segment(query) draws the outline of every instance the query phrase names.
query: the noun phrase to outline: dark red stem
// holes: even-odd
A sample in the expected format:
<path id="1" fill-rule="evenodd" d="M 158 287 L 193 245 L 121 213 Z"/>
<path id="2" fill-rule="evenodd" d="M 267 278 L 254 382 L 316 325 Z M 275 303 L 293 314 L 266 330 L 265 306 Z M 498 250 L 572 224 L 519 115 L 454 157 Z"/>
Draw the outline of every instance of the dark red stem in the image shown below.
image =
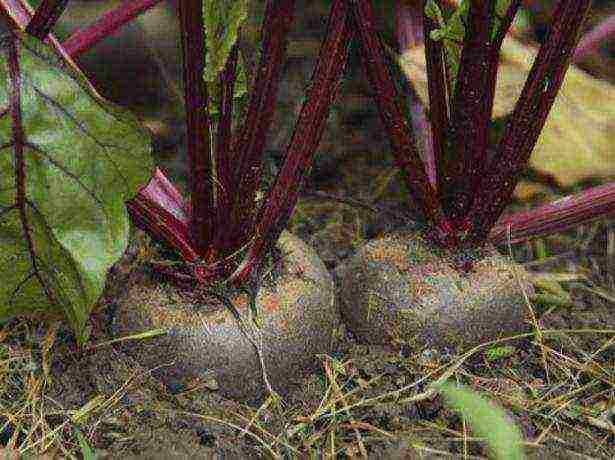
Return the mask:
<path id="1" fill-rule="evenodd" d="M 435 190 L 430 183 L 425 171 L 424 166 L 417 149 L 414 137 L 397 103 L 397 92 L 383 55 L 381 42 L 374 26 L 374 17 L 371 2 L 367 0 L 357 0 L 350 2 L 354 26 L 364 61 L 368 79 L 375 93 L 375 97 L 383 124 L 388 133 L 392 148 L 395 164 L 404 174 L 410 195 L 414 199 L 428 221 L 441 230 L 441 234 L 453 238 L 452 229 L 444 215 Z"/>
<path id="2" fill-rule="evenodd" d="M 165 242 L 178 252 L 186 262 L 196 262 L 200 256 L 195 252 L 190 242 L 190 237 L 188 229 L 189 218 L 184 201 L 180 193 L 168 180 L 160 170 L 156 169 L 153 177 L 147 185 L 139 190 L 136 196 L 126 202 L 127 208 L 134 224 L 149 234 L 153 238 Z"/>
<path id="3" fill-rule="evenodd" d="M 235 164 L 234 187 L 230 192 L 235 201 L 233 205 L 233 221 L 230 230 L 235 247 L 243 245 L 254 230 L 254 210 L 256 193 L 260 184 L 262 155 L 264 150 L 267 133 L 273 117 L 279 82 L 287 46 L 287 35 L 293 20 L 294 0 L 268 0 L 261 34 L 263 38 L 261 56 L 250 98 L 247 113 L 233 149 L 233 160 Z"/>
<path id="4" fill-rule="evenodd" d="M 493 14 L 493 2 L 486 2 L 482 0 L 471 0 L 465 37 L 460 60 L 459 70 L 452 100 L 450 126 L 450 148 L 445 148 L 441 164 L 439 196 L 448 218 L 457 226 L 468 210 L 471 203 L 473 182 L 482 176 L 482 166 L 487 152 L 488 132 L 491 115 L 490 101 L 494 99 L 490 91 L 495 89 L 488 79 L 496 77 L 490 68 L 498 62 L 492 63 L 490 58 L 491 40 L 490 35 L 491 21 Z"/>
<path id="5" fill-rule="evenodd" d="M 495 244 L 504 243 L 508 241 L 509 226 L 511 237 L 511 244 L 522 242 L 532 238 L 548 235 L 557 232 L 561 232 L 580 224 L 589 222 L 596 219 L 606 217 L 615 213 L 615 183 L 610 183 L 586 190 L 575 195 L 565 197 L 528 212 L 519 213 L 500 219 L 489 235 L 489 241 Z"/>
<path id="6" fill-rule="evenodd" d="M 204 31 L 202 11 L 202 0 L 179 1 L 179 13 L 182 48 L 182 55 L 187 127 L 186 137 L 189 177 L 189 186 L 191 197 L 192 213 L 189 228 L 192 246 L 200 256 L 209 258 L 208 250 L 212 241 L 214 215 L 214 198 L 212 181 L 213 169 L 210 145 L 210 120 L 208 110 L 208 97 L 203 75 L 205 62 L 204 45 Z"/>
<path id="7" fill-rule="evenodd" d="M 238 59 L 238 46 L 234 45 L 232 49 L 223 72 L 220 76 L 221 93 L 219 110 L 220 118 L 218 123 L 215 153 L 216 157 L 217 183 L 216 206 L 217 212 L 213 246 L 219 250 L 222 255 L 227 255 L 233 249 L 228 230 L 231 224 L 233 196 L 229 193 L 233 190 L 233 174 L 230 155 L 232 114 L 233 108 L 233 96 L 236 77 L 236 70 Z"/>
<path id="8" fill-rule="evenodd" d="M 244 263 L 237 269 L 232 278 L 237 282 L 247 279 L 264 254 L 271 250 L 285 226 L 298 198 L 305 176 L 309 170 L 313 154 L 318 146 L 331 105 L 337 95 L 348 57 L 348 50 L 352 35 L 349 26 L 349 8 L 346 0 L 334 0 L 329 16 L 326 36 L 322 44 L 310 84 L 307 91 L 306 98 L 294 127 L 293 134 L 285 154 L 285 161 L 267 197 L 266 205 L 260 209 L 257 221 L 256 238 Z"/>
<path id="9" fill-rule="evenodd" d="M 591 0 L 561 0 L 554 13 L 552 26 L 547 39 L 540 49 L 499 144 L 493 162 L 488 167 L 485 175 L 479 186 L 480 194 L 476 195 L 469 214 L 471 228 L 467 240 L 474 245 L 482 244 L 509 202 L 522 172 L 527 166 L 531 153 L 542 130 L 551 107 L 560 88 L 578 37 L 580 29 L 591 4 Z"/>
<path id="10" fill-rule="evenodd" d="M 522 0 L 512 0 L 503 18 L 498 18 L 499 23 L 497 31 L 491 45 L 489 52 L 489 74 L 487 78 L 488 83 L 490 86 L 487 91 L 487 95 L 489 96 L 488 104 L 490 113 L 492 112 L 495 95 L 495 89 L 497 81 L 497 74 L 499 62 L 499 57 L 501 48 L 506 35 L 510 29 L 517 13 L 523 2 Z"/>
<path id="11" fill-rule="evenodd" d="M 589 32 L 581 38 L 575 50 L 573 57 L 573 62 L 577 62 L 583 59 L 588 55 L 595 52 L 599 45 L 609 38 L 615 36 L 615 14 L 612 14 L 604 19 Z"/>
<path id="12" fill-rule="evenodd" d="M 26 28 L 26 32 L 41 40 L 45 38 L 52 29 L 67 6 L 68 0 L 42 0 L 33 17 Z"/>
<path id="13" fill-rule="evenodd" d="M 437 175 L 431 126 L 427 116 L 428 109 L 422 102 L 411 83 L 412 77 L 411 75 L 404 79 L 405 86 L 403 96 L 405 96 L 404 104 L 408 104 L 410 111 L 410 119 L 413 131 L 423 142 L 422 158 L 430 184 L 435 188 L 437 181 Z M 400 55 L 420 46 L 424 43 L 422 1 L 411 6 L 402 0 L 396 0 L 396 11 L 395 32 Z"/>
<path id="14" fill-rule="evenodd" d="M 65 41 L 62 44 L 68 54 L 74 57 L 85 52 L 110 35 L 110 34 L 160 2 L 162 0 L 131 0 L 106 13 L 99 19 L 87 27 L 76 32 Z"/>
<path id="15" fill-rule="evenodd" d="M 442 42 L 431 40 L 429 36 L 431 32 L 436 29 L 437 25 L 433 20 L 424 14 L 424 0 L 421 3 L 423 18 L 426 67 L 428 77 L 429 115 L 431 126 L 431 131 L 434 160 L 436 167 L 437 190 L 439 195 L 443 187 L 443 176 L 445 156 L 444 152 L 449 124 L 449 101 L 451 96 L 448 92 L 444 61 L 444 54 Z"/>

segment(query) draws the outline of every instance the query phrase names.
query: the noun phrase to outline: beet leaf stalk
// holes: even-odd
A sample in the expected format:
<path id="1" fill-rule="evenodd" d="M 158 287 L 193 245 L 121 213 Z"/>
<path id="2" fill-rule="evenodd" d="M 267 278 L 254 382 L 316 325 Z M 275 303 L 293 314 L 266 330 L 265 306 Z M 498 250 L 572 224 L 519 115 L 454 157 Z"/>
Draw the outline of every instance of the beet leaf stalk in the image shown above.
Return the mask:
<path id="1" fill-rule="evenodd" d="M 265 145 L 266 135 L 272 122 L 280 76 L 287 45 L 287 35 L 293 20 L 294 0 L 278 0 L 267 3 L 263 26 L 263 30 L 268 32 L 263 34 L 262 53 L 263 58 L 258 68 L 245 120 L 233 146 L 232 158 L 236 163 L 233 178 L 234 189 L 229 192 L 233 201 L 230 234 L 240 247 L 253 235 L 255 199 L 261 176 L 262 157 Z"/>
<path id="2" fill-rule="evenodd" d="M 286 159 L 268 195 L 266 204 L 260 210 L 257 220 L 255 243 L 251 246 L 247 257 L 232 276 L 233 279 L 244 279 L 250 275 L 262 256 L 272 248 L 286 224 L 297 201 L 305 175 L 309 169 L 312 157 L 319 143 L 331 105 L 337 95 L 347 60 L 349 46 L 352 36 L 349 25 L 349 8 L 346 0 L 335 0 L 332 5 L 326 33 L 306 96 L 285 155 Z"/>
<path id="3" fill-rule="evenodd" d="M 494 2 L 470 1 L 468 23 L 465 42 L 461 54 L 456 84 L 453 90 L 451 109 L 449 146 L 443 150 L 443 156 L 440 163 L 442 166 L 439 184 L 439 197 L 446 213 L 456 227 L 470 205 L 472 180 L 480 177 L 478 168 L 487 151 L 487 137 L 491 114 L 491 103 L 496 86 L 489 80 L 495 79 L 495 73 L 491 71 L 491 67 L 497 65 L 490 58 L 490 27 L 493 14 Z"/>
<path id="4" fill-rule="evenodd" d="M 66 8 L 68 0 L 42 0 L 42 1 L 32 19 L 25 30 L 32 35 L 40 39 L 44 39 L 53 27 Z"/>
<path id="5" fill-rule="evenodd" d="M 615 36 L 615 14 L 611 14 L 592 29 L 581 38 L 576 48 L 572 59 L 575 62 L 579 62 L 589 55 L 596 52 L 600 45 L 606 40 Z"/>
<path id="6" fill-rule="evenodd" d="M 527 212 L 516 213 L 510 216 L 506 216 L 498 221 L 497 225 L 492 228 L 488 240 L 495 244 L 507 242 L 510 234 L 510 244 L 523 242 L 530 238 L 541 236 L 563 231 L 580 224 L 599 218 L 615 214 L 615 183 L 609 183 L 600 186 L 594 187 L 574 195 L 565 197 Z"/>
<path id="7" fill-rule="evenodd" d="M 167 193 L 170 189 L 163 186 L 163 175 L 153 178 L 158 184 L 150 189 L 151 183 L 129 206 L 136 223 L 150 233 L 156 229 L 162 239 L 177 249 L 192 267 L 192 277 L 202 282 L 212 278 L 224 278 L 238 264 L 230 258 L 243 248 L 253 236 L 253 216 L 256 205 L 256 193 L 260 180 L 260 164 L 267 132 L 271 123 L 281 69 L 285 54 L 286 37 L 292 21 L 294 0 L 271 0 L 267 3 L 262 32 L 263 39 L 261 58 L 244 121 L 233 143 L 231 133 L 231 120 L 233 91 L 237 65 L 237 46 L 233 47 L 220 78 L 221 96 L 219 103 L 220 120 L 216 134 L 211 132 L 206 89 L 203 82 L 204 59 L 202 29 L 202 2 L 180 3 L 180 13 L 184 52 L 184 76 L 186 96 L 188 149 L 189 153 L 192 197 L 190 205 L 184 205 L 183 214 L 179 222 L 170 216 L 181 214 L 175 207 L 178 203 L 171 200 L 158 199 L 155 203 L 148 202 L 160 192 Z M 165 232 L 179 230 L 186 220 L 190 241 L 186 243 L 184 234 L 179 238 Z M 215 139 L 215 153 L 210 151 L 210 139 Z M 151 227 L 153 222 L 164 222 L 155 229 Z M 196 255 L 196 260 L 192 260 L 189 246 Z M 211 161 L 214 154 L 216 159 L 215 169 Z M 214 181 L 217 188 L 214 201 Z"/>
<path id="8" fill-rule="evenodd" d="M 469 4 L 467 23 L 459 64 L 459 68 L 450 102 L 449 141 L 439 162 L 441 172 L 438 192 L 447 216 L 452 219 L 455 227 L 459 227 L 471 204 L 473 197 L 472 193 L 483 176 L 483 167 L 488 148 L 488 137 L 495 91 L 499 53 L 503 39 L 520 5 L 520 0 L 512 1 L 506 10 L 499 12 L 497 7 L 501 2 L 487 2 L 471 0 Z M 504 18 L 497 18 L 498 13 L 505 13 Z"/>
<path id="9" fill-rule="evenodd" d="M 497 146 L 497 152 L 492 163 L 486 168 L 484 176 L 473 191 L 474 201 L 467 216 L 471 223 L 467 241 L 474 245 L 481 244 L 494 226 L 508 203 L 535 146 L 557 94 L 560 88 L 578 39 L 582 24 L 591 5 L 591 0 L 560 0 L 554 13 L 551 27 L 545 43 L 541 46 L 519 98 Z"/>
<path id="10" fill-rule="evenodd" d="M 124 2 L 119 6 L 112 10 L 104 14 L 96 21 L 84 29 L 78 30 L 63 43 L 63 46 L 72 57 L 84 53 L 115 31 L 135 18 L 158 4 L 162 0 L 133 0 L 129 2 Z"/>
<path id="11" fill-rule="evenodd" d="M 452 197 L 470 186 L 470 208 L 463 214 L 456 214 L 455 229 L 463 245 L 478 245 L 487 240 L 496 245 L 510 239 L 510 243 L 518 243 L 534 237 L 543 236 L 615 213 L 614 184 L 592 188 L 528 212 L 513 214 L 498 220 L 503 209 L 509 202 L 520 173 L 525 168 L 561 83 L 590 2 L 560 1 L 553 19 L 552 31 L 539 52 L 517 105 L 498 144 L 492 147 L 475 136 L 460 146 L 464 133 L 457 126 L 464 122 L 473 129 L 477 124 L 484 130 L 490 123 L 499 54 L 505 36 L 522 2 L 515 0 L 495 2 L 495 10 L 481 10 L 481 2 L 461 2 L 461 7 L 446 22 L 438 1 L 427 0 L 413 5 L 400 2 L 397 7 L 397 25 L 409 27 L 416 36 L 416 12 L 406 9 L 422 9 L 430 106 L 428 126 L 433 136 L 431 150 L 424 153 L 436 156 L 439 198 L 442 198 L 443 177 L 451 161 L 457 162 L 455 179 L 463 169 L 465 178 L 457 179 L 462 186 L 451 191 Z M 469 113 L 458 113 L 456 119 L 454 104 L 465 106 L 473 101 L 459 102 L 463 97 L 468 98 L 474 94 L 482 94 L 485 99 L 475 102 L 480 110 Z M 462 73 L 473 72 L 475 58 L 486 65 L 484 74 L 472 79 Z M 476 58 L 465 47 L 470 46 L 477 37 L 487 38 L 484 50 L 474 50 Z M 454 67 L 454 56 L 459 56 L 458 71 L 449 92 L 448 69 Z M 499 152 L 491 164 L 481 168 L 485 162 L 487 150 L 494 148 Z M 410 47 L 408 40 L 399 40 L 400 53 Z M 464 150 L 464 155 L 442 156 L 455 151 Z M 405 32 L 397 31 L 398 37 L 403 37 Z M 484 33 L 487 27 L 488 38 Z"/>
<path id="12" fill-rule="evenodd" d="M 448 88 L 446 84 L 444 64 L 444 52 L 442 42 L 430 39 L 430 33 L 436 29 L 437 24 L 428 16 L 422 13 L 424 8 L 421 8 L 420 15 L 423 20 L 423 35 L 425 50 L 427 72 L 430 77 L 428 81 L 429 109 L 430 115 L 431 141 L 432 151 L 427 153 L 431 154 L 430 162 L 436 167 L 436 158 L 443 162 L 446 136 L 450 117 L 448 102 L 451 97 L 447 93 Z M 411 8 L 406 5 L 398 5 L 398 14 L 402 15 L 404 11 Z M 402 53 L 406 48 L 407 43 L 399 43 Z M 438 190 L 442 189 L 442 184 L 438 183 Z M 439 164 L 437 167 L 442 170 L 444 166 Z M 408 13 L 407 17 L 411 18 L 414 16 Z M 414 24 L 414 28 L 418 28 L 419 24 Z M 438 178 L 435 171 L 436 183 Z M 400 28 L 404 24 L 399 24 Z"/>
<path id="13" fill-rule="evenodd" d="M 456 237 L 453 228 L 443 211 L 435 189 L 430 183 L 418 151 L 414 137 L 405 119 L 397 102 L 397 91 L 385 61 L 382 46 L 374 26 L 374 15 L 370 0 L 355 0 L 352 4 L 353 22 L 363 58 L 366 64 L 367 77 L 375 93 L 375 97 L 383 124 L 388 133 L 393 152 L 395 165 L 401 169 L 410 194 L 427 220 L 432 224 L 435 231 L 432 236 L 446 246 L 457 245 Z"/>
<path id="14" fill-rule="evenodd" d="M 179 2 L 179 13 L 183 57 L 182 55 L 187 128 L 187 150 L 189 175 L 188 180 L 191 197 L 192 210 L 189 227 L 191 242 L 198 254 L 205 256 L 212 240 L 214 217 L 213 187 L 212 183 L 213 171 L 212 157 L 210 149 L 210 135 L 211 125 L 208 110 L 208 95 L 203 76 L 205 65 L 203 19 L 201 2 Z"/>
<path id="15" fill-rule="evenodd" d="M 236 77 L 238 58 L 238 46 L 234 45 L 231 51 L 224 69 L 219 78 L 221 87 L 220 104 L 220 118 L 218 124 L 215 147 L 217 176 L 216 212 L 217 210 L 214 232 L 214 239 L 213 246 L 218 249 L 219 253 L 224 256 L 228 256 L 232 251 L 232 239 L 229 235 L 225 223 L 231 222 L 232 214 L 232 204 L 233 182 L 231 163 L 231 129 L 233 105 L 233 97 Z"/>
<path id="16" fill-rule="evenodd" d="M 402 97 L 405 96 L 403 104 L 408 107 L 413 130 L 422 143 L 422 156 L 425 167 L 426 173 L 432 186 L 436 187 L 436 169 L 434 151 L 442 149 L 440 145 L 434 145 L 434 139 L 439 140 L 433 136 L 432 128 L 427 115 L 428 111 L 411 82 L 405 77 L 403 83 Z M 395 6 L 395 34 L 400 54 L 417 46 L 424 42 L 423 11 L 419 8 L 410 8 L 398 1 Z M 443 123 L 447 123 L 446 117 Z M 440 125 L 435 129 L 440 129 Z M 443 114 L 447 115 L 445 110 Z"/>
<path id="17" fill-rule="evenodd" d="M 73 58 L 87 51 L 112 33 L 131 21 L 136 17 L 158 4 L 162 0 L 135 0 L 125 3 L 106 13 L 93 23 L 75 32 L 66 40 L 62 44 L 63 52 Z M 44 0 L 35 12 L 29 5 L 21 0 L 0 0 L 0 4 L 12 17 L 15 22 L 28 33 L 47 42 L 47 36 L 69 3 L 65 0 Z"/>

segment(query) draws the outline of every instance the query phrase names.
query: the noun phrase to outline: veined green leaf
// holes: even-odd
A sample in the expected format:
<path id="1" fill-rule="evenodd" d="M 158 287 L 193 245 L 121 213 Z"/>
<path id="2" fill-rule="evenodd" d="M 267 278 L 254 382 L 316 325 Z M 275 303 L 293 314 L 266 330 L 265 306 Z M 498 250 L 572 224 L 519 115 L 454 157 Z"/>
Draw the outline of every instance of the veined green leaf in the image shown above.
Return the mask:
<path id="1" fill-rule="evenodd" d="M 209 114 L 214 116 L 218 115 L 218 103 L 221 90 L 218 75 L 223 71 L 231 51 L 238 38 L 239 29 L 248 18 L 248 0 L 205 0 L 203 4 L 203 13 L 206 41 L 205 50 L 206 54 L 204 76 L 210 96 Z M 233 98 L 238 99 L 247 94 L 247 76 L 240 59 L 237 66 L 237 77 L 235 83 Z"/>
<path id="2" fill-rule="evenodd" d="M 9 108 L 0 119 L 0 258 L 0 320 L 19 314 L 30 314 L 35 312 L 64 313 L 81 343 L 87 339 L 85 328 L 90 311 L 103 291 L 108 268 L 120 258 L 128 242 L 129 222 L 124 202 L 135 194 L 150 178 L 154 167 L 150 154 L 150 136 L 131 114 L 103 100 L 88 83 L 85 77 L 56 54 L 55 50 L 20 32 L 15 32 L 19 66 L 21 126 L 24 136 L 22 145 L 25 164 L 25 197 L 27 201 L 23 216 L 16 207 L 16 145 L 20 140 L 14 136 L 14 125 L 9 105 L 14 80 L 8 71 L 7 42 L 0 45 L 0 108 Z M 26 239 L 26 227 L 31 231 L 31 246 Z"/>

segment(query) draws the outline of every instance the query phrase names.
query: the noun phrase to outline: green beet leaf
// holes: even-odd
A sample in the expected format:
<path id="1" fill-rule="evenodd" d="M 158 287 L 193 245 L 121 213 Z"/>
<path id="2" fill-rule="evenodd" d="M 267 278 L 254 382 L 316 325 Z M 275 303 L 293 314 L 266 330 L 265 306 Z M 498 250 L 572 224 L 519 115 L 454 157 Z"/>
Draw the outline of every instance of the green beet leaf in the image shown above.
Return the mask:
<path id="1" fill-rule="evenodd" d="M 147 183 L 153 171 L 149 135 L 129 113 L 104 101 L 75 67 L 57 55 L 55 49 L 19 32 L 14 32 L 20 83 L 19 108 L 22 123 L 15 123 L 10 103 L 16 79 L 9 69 L 9 38 L 0 44 L 0 272 L 0 321 L 17 315 L 46 314 L 65 316 L 81 344 L 87 340 L 86 326 L 90 311 L 102 293 L 108 268 L 120 258 L 128 243 L 129 221 L 124 202 L 134 196 L 139 188 Z M 16 178 L 19 170 L 16 153 L 23 148 L 25 183 L 25 205 L 20 210 Z M 22 139 L 14 133 L 23 131 Z"/>
<path id="2" fill-rule="evenodd" d="M 203 4 L 203 15 L 206 37 L 206 65 L 204 79 L 208 82 L 213 82 L 217 76 L 223 69 L 230 54 L 232 48 L 238 37 L 238 32 L 241 25 L 248 17 L 248 0 L 205 0 Z"/>
<path id="3" fill-rule="evenodd" d="M 424 10 L 426 15 L 438 24 L 439 27 L 430 32 L 430 38 L 435 41 L 443 41 L 446 65 L 452 80 L 452 86 L 454 89 L 459 70 L 462 48 L 466 33 L 466 26 L 468 19 L 470 8 L 470 2 L 467 0 L 462 0 L 458 7 L 445 22 L 443 14 L 438 5 L 434 0 L 428 0 Z M 511 0 L 497 0 L 494 5 L 493 14 L 494 14 L 491 25 L 491 33 L 492 39 L 494 39 L 500 26 L 501 19 L 504 17 L 511 3 Z"/>
<path id="4" fill-rule="evenodd" d="M 215 119 L 219 115 L 218 106 L 220 98 L 221 86 L 217 76 L 223 71 L 232 49 L 238 39 L 239 30 L 244 22 L 248 19 L 248 0 L 204 0 L 203 5 L 203 20 L 206 38 L 205 43 L 206 53 L 204 73 L 203 77 L 206 82 L 210 97 L 209 112 Z M 233 99 L 240 99 L 247 95 L 247 76 L 244 67 L 239 59 L 237 70 Z"/>

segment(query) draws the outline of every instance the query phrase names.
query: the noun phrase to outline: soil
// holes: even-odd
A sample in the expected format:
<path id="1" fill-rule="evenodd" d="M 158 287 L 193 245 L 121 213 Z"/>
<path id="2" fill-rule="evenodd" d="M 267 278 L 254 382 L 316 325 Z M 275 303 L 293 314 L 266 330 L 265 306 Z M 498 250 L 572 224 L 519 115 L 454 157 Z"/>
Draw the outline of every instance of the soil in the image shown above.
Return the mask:
<path id="1" fill-rule="evenodd" d="M 615 365 L 613 300 L 613 273 L 604 255 L 609 228 L 603 224 L 584 253 L 580 252 L 551 263 L 528 266 L 534 273 L 571 271 L 588 274 L 590 281 L 567 287 L 574 301 L 568 307 L 534 307 L 543 336 L 526 337 L 507 350 L 506 342 L 477 350 L 467 357 L 427 349 L 411 355 L 407 349 L 362 345 L 342 326 L 333 352 L 320 358 L 320 369 L 305 376 L 283 400 L 270 398 L 248 406 L 220 396 L 215 386 L 174 392 L 153 378 L 149 372 L 114 345 L 105 345 L 112 325 L 113 298 L 122 288 L 143 243 L 138 233 L 122 262 L 115 267 L 110 277 L 107 301 L 92 315 L 92 344 L 104 344 L 83 353 L 70 353 L 75 343 L 69 332 L 60 330 L 51 354 L 56 357 L 42 397 L 48 431 L 61 427 L 47 452 L 51 458 L 66 458 L 67 451 L 81 458 L 78 432 L 101 458 L 292 458 L 320 456 L 332 449 L 340 459 L 365 454 L 370 458 L 484 458 L 488 454 L 482 441 L 474 441 L 460 416 L 447 408 L 439 396 L 426 394 L 427 385 L 453 367 L 452 377 L 501 404 L 525 435 L 528 458 L 610 458 L 615 444 L 611 407 L 615 398 L 612 369 Z M 357 221 L 343 220 L 323 224 L 318 231 L 301 235 L 307 240 L 318 238 L 328 254 L 339 254 L 339 234 L 351 232 Z M 24 380 L 42 375 L 41 341 L 33 345 L 29 358 L 35 373 L 24 373 Z M 515 248 L 514 258 L 522 263 L 532 262 L 522 248 Z M 309 228 L 307 222 L 294 220 L 290 228 L 297 232 Z M 27 342 L 7 342 L 17 350 L 26 350 Z M 367 215 L 361 225 L 372 226 L 374 217 Z M 3 444 L 10 439 L 11 429 L 2 433 Z M 545 240 L 550 251 L 556 252 L 558 245 Z M 332 274 L 340 259 L 329 261 Z M 347 207 L 340 205 L 339 214 L 349 213 Z M 313 218 L 326 222 L 328 215 Z M 18 437 L 18 444 L 26 441 L 25 436 Z M 321 202 L 323 209 L 332 204 Z M 570 331 L 555 334 L 551 330 Z M 603 295 L 594 294 L 602 287 Z"/>
<path id="2" fill-rule="evenodd" d="M 47 388 L 45 414 L 68 413 L 90 405 L 89 414 L 66 425 L 63 431 L 64 439 L 74 439 L 77 428 L 102 458 L 293 458 L 323 453 L 330 448 L 330 433 L 334 433 L 335 449 L 341 459 L 361 454 L 361 442 L 369 458 L 448 458 L 468 454 L 467 458 L 484 458 L 487 452 L 483 443 L 470 440 L 463 444 L 463 424 L 459 415 L 446 408 L 439 396 L 423 397 L 430 374 L 441 375 L 437 368 L 453 365 L 459 357 L 426 349 L 411 356 L 406 349 L 359 344 L 342 326 L 334 352 L 321 359 L 321 369 L 306 376 L 283 400 L 266 399 L 250 406 L 221 397 L 215 387 L 173 394 L 141 366 L 114 346 L 101 347 L 88 353 L 66 355 L 72 344 L 71 334 L 58 334 L 54 356 L 65 356 L 52 365 L 53 383 Z M 495 362 L 488 358 L 488 348 L 480 350 L 463 362 L 455 374 L 456 378 L 489 395 L 505 407 L 530 444 L 525 448 L 529 458 L 609 458 L 615 445 L 615 436 L 596 427 L 588 427 L 573 412 L 559 419 L 557 426 L 535 446 L 531 445 L 549 424 L 549 410 L 540 404 L 541 399 L 554 400 L 576 389 L 579 403 L 601 394 L 605 401 L 613 400 L 612 372 L 615 355 L 604 334 L 585 334 L 563 333 L 553 337 L 545 333 L 542 342 L 529 338 L 517 343 L 511 355 Z M 542 330 L 615 330 L 613 303 L 598 301 L 595 297 L 575 296 L 575 306 L 540 315 Z M 576 368 L 573 375 L 563 375 L 571 370 L 551 364 L 545 368 L 542 346 L 553 349 L 580 363 L 587 363 L 587 354 L 603 347 L 603 351 L 593 362 L 604 369 L 604 377 L 594 380 L 595 370 Z M 111 316 L 108 303 L 93 315 L 92 344 L 104 343 L 109 337 L 107 332 Z M 49 415 L 49 422 L 56 425 L 66 421 L 67 417 Z M 326 410 L 318 410 L 335 397 L 339 401 Z M 120 286 L 121 276 L 110 281 Z M 589 382 L 600 388 L 584 388 Z"/>
<path id="3" fill-rule="evenodd" d="M 494 360 L 491 355 L 507 345 L 481 348 L 467 358 L 427 349 L 411 355 L 405 347 L 391 348 L 359 344 L 342 325 L 334 351 L 321 359 L 321 368 L 305 377 L 282 401 L 272 397 L 248 406 L 220 396 L 215 387 L 174 393 L 152 377 L 150 372 L 112 345 L 58 359 L 52 367 L 52 382 L 46 386 L 44 412 L 51 427 L 63 426 L 60 444 L 79 457 L 77 429 L 102 458 L 294 458 L 324 455 L 332 449 L 340 459 L 365 454 L 370 458 L 485 458 L 488 452 L 482 442 L 473 440 L 461 417 L 446 407 L 439 396 L 426 395 L 427 384 L 454 366 L 452 377 L 500 403 L 524 433 L 528 458 L 610 458 L 615 444 L 611 411 L 615 395 L 612 370 L 615 364 L 613 300 L 613 271 L 604 255 L 610 228 L 603 222 L 585 252 L 577 252 L 553 262 L 536 263 L 524 247 L 514 247 L 513 256 L 535 273 L 571 271 L 588 275 L 590 282 L 566 285 L 574 301 L 568 307 L 534 307 L 543 336 L 525 337 L 502 357 Z M 299 214 L 291 223 L 291 230 L 308 241 L 317 241 L 332 273 L 343 258 L 337 255 L 351 252 L 354 244 L 346 235 L 354 233 L 358 215 L 363 228 L 395 226 L 391 222 L 345 205 L 305 198 Z M 124 281 L 143 242 L 138 233 L 122 262 L 115 267 L 109 281 L 110 298 L 126 285 Z M 92 317 L 92 345 L 107 342 L 112 316 L 112 301 L 104 303 Z M 59 333 L 53 355 L 61 356 L 74 345 L 70 333 Z M 565 253 L 565 235 L 545 240 L 550 253 Z M 585 288 L 604 288 L 605 295 L 595 295 Z M 81 407 L 86 416 L 71 419 Z M 55 458 L 64 458 L 62 451 L 55 448 Z M 554 329 L 571 332 L 548 333 Z M 316 209 L 328 209 L 319 215 Z M 333 214 L 343 218 L 331 220 Z"/>

